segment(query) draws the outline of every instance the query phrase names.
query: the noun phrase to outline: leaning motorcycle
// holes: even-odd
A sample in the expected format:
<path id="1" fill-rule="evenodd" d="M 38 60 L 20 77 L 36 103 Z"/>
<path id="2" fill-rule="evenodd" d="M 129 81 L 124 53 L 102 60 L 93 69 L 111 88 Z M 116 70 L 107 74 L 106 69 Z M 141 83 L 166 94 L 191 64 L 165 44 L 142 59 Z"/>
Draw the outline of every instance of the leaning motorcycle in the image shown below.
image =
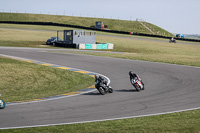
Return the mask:
<path id="1" fill-rule="evenodd" d="M 170 38 L 169 43 L 176 43 L 176 42 L 175 38 L 174 40 L 171 40 Z"/>
<path id="2" fill-rule="evenodd" d="M 109 92 L 109 93 L 113 93 L 113 90 L 111 86 L 107 85 L 104 83 L 100 83 L 98 87 L 96 82 L 95 85 L 95 86 L 97 90 L 98 90 L 101 95 L 104 95 Z"/>
<path id="3" fill-rule="evenodd" d="M 0 109 L 4 109 L 6 105 L 4 101 L 1 99 L 0 100 Z M 1 97 L 1 93 L 0 95 Z"/>
<path id="4" fill-rule="evenodd" d="M 132 84 L 139 93 L 140 90 L 144 90 L 144 84 L 142 80 L 135 79 L 131 79 L 131 82 Z"/>

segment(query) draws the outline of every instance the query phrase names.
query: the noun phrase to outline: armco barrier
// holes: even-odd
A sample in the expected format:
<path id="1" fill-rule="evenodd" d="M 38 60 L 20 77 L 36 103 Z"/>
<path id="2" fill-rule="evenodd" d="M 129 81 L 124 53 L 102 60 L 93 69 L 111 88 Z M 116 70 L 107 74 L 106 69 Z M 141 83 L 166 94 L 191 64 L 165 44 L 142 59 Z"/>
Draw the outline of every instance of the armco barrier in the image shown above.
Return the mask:
<path id="1" fill-rule="evenodd" d="M 111 30 L 99 29 L 91 27 L 80 26 L 76 25 L 64 24 L 49 22 L 29 22 L 13 21 L 0 21 L 0 23 L 18 24 L 36 25 L 41 25 L 56 26 L 68 27 L 77 28 L 89 30 L 93 30 L 98 31 L 107 32 L 111 33 L 124 34 L 130 35 L 130 32 L 124 31 Z M 169 39 L 172 37 L 167 36 L 155 35 L 151 34 L 139 33 L 135 32 L 131 32 L 131 35 L 142 36 L 152 37 L 161 38 Z M 188 41 L 195 42 L 200 42 L 200 40 L 193 39 L 177 38 L 175 37 L 176 40 Z"/>

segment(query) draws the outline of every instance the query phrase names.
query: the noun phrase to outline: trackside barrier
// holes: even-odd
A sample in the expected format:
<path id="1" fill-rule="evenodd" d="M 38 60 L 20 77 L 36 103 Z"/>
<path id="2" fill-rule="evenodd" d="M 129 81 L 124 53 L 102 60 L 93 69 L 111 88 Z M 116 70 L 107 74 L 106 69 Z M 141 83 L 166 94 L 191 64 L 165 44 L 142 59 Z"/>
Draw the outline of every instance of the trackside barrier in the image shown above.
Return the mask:
<path id="1" fill-rule="evenodd" d="M 77 47 L 75 48 L 80 49 L 113 49 L 114 45 L 115 44 L 108 43 L 104 43 L 106 44 L 81 44 L 77 45 Z"/>
<path id="2" fill-rule="evenodd" d="M 55 26 L 70 27 L 75 28 L 79 28 L 88 30 L 92 30 L 106 32 L 112 33 L 123 34 L 131 35 L 142 36 L 152 37 L 161 38 L 169 39 L 172 37 L 166 36 L 157 35 L 149 34 L 142 33 L 132 32 L 121 31 L 113 30 L 97 29 L 98 28 L 90 27 L 80 26 L 76 25 L 64 24 L 49 22 L 28 22 L 12 21 L 0 21 L 0 23 L 18 24 L 36 25 L 42 25 Z M 196 42 L 200 42 L 200 40 L 194 39 L 177 38 L 175 36 L 176 41 L 177 40 L 188 41 Z"/>

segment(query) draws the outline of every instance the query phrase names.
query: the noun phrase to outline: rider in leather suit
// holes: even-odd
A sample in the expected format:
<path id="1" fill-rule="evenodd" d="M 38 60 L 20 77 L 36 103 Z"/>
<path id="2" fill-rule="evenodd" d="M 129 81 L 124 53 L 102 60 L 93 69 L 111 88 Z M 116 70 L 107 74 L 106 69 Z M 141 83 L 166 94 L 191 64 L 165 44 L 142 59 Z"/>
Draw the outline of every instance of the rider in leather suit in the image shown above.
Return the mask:
<path id="1" fill-rule="evenodd" d="M 134 73 L 131 71 L 129 72 L 130 80 L 137 78 L 138 80 L 138 76 Z"/>
<path id="2" fill-rule="evenodd" d="M 102 83 L 106 85 L 107 87 L 107 82 L 105 78 L 103 76 L 99 75 L 95 75 L 95 87 L 98 88 L 100 87 L 100 83 L 101 85 Z"/>
<path id="3" fill-rule="evenodd" d="M 136 80 L 142 81 L 141 82 L 143 86 L 142 90 L 143 89 L 144 91 L 144 84 L 142 80 L 141 80 L 139 76 L 131 71 L 129 73 L 131 83 L 132 83 L 133 85 Z"/>

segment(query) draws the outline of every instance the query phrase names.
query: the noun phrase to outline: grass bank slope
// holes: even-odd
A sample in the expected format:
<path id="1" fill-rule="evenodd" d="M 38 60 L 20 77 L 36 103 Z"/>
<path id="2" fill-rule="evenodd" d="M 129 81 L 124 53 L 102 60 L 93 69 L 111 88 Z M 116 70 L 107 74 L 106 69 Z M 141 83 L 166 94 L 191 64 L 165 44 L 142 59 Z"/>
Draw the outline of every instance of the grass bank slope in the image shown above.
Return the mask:
<path id="1" fill-rule="evenodd" d="M 43 22 L 51 22 L 65 24 L 69 24 L 73 25 L 84 26 L 88 27 L 95 26 L 95 22 L 98 21 L 103 21 L 106 26 L 107 24 L 108 28 L 108 29 L 113 30 L 124 31 L 142 33 L 149 34 L 154 34 L 168 36 L 172 36 L 174 35 L 165 30 L 157 26 L 150 23 L 145 22 L 141 22 L 148 27 L 151 31 L 150 31 L 138 21 L 119 20 L 113 19 L 94 18 L 84 17 L 65 16 L 52 15 L 36 14 L 15 13 L 0 13 L 0 21 L 20 21 Z M 153 31 L 153 33 L 151 32 L 152 31 Z"/>

